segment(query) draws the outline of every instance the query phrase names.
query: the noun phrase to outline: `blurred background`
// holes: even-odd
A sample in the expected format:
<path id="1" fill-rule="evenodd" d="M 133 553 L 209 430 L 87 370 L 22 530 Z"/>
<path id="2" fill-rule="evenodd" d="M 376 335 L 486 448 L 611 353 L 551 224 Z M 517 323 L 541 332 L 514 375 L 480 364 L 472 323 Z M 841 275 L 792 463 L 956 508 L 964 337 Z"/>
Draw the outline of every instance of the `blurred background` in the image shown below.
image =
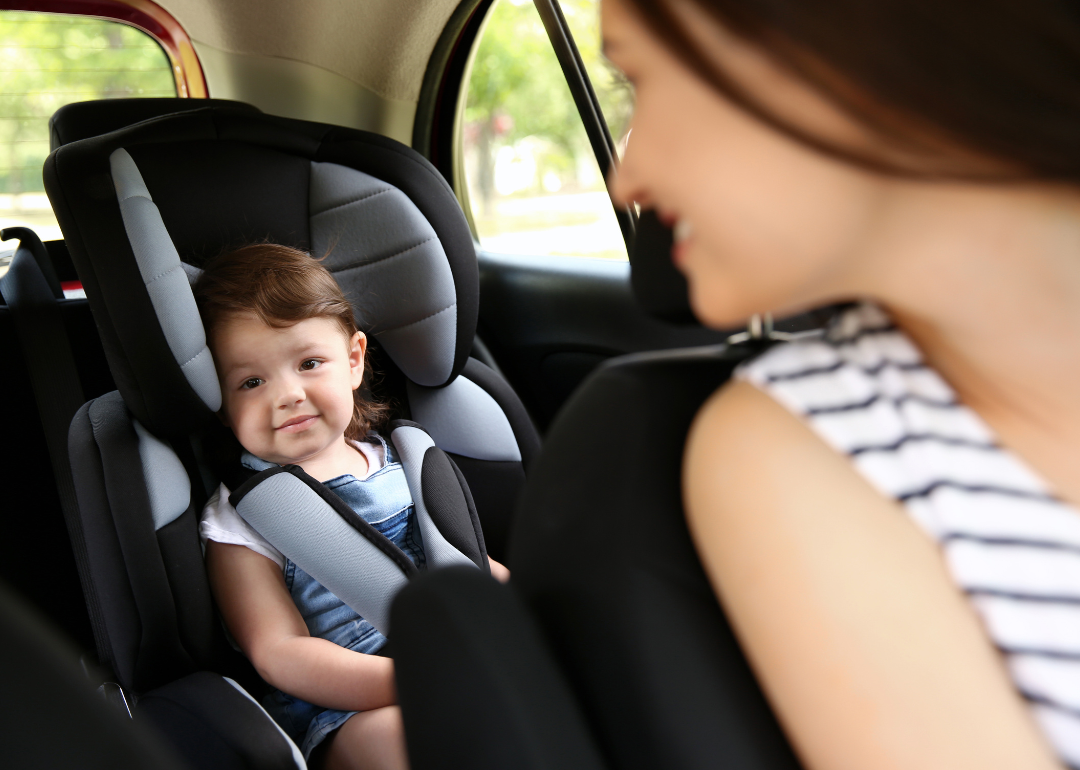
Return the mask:
<path id="1" fill-rule="evenodd" d="M 568 255 L 626 259 L 626 250 L 603 180 L 565 80 L 532 0 L 498 0 L 490 15 L 472 64 L 462 136 L 463 152 L 473 218 L 482 248 L 494 252 L 537 255 Z M 633 104 L 632 90 L 600 54 L 599 0 L 559 0 L 620 153 Z"/>
<path id="2" fill-rule="evenodd" d="M 45 241 L 62 238 L 43 189 L 42 166 L 49 152 L 48 118 L 60 107 L 71 102 L 105 98 L 177 96 L 171 64 L 162 48 L 144 32 L 119 23 L 67 16 L 5 10 L 0 18 L 0 227 L 21 225 L 33 227 Z"/>
<path id="3" fill-rule="evenodd" d="M 460 149 L 468 187 L 467 201 L 481 247 L 488 251 L 511 254 L 578 256 L 626 259 L 626 250 L 606 189 L 573 100 L 532 0 L 497 0 L 487 18 L 470 70 Z M 92 99 L 177 96 L 176 82 L 168 56 L 158 43 L 143 31 L 115 22 L 30 12 L 0 11 L 0 227 L 21 225 L 33 227 L 45 241 L 61 237 L 42 185 L 42 166 L 49 151 L 48 118 L 63 104 Z M 561 7 L 571 29 L 607 121 L 620 149 L 632 106 L 632 91 L 600 56 L 599 0 L 561 0 Z"/>

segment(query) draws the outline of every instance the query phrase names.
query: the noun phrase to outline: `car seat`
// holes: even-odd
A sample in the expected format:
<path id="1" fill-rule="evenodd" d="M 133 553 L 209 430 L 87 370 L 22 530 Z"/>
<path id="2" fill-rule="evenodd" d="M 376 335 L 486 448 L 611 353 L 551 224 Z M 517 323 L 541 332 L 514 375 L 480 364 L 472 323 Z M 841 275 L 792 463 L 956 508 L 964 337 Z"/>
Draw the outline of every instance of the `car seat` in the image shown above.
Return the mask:
<path id="1" fill-rule="evenodd" d="M 242 759 L 255 749 L 236 743 L 253 728 L 215 725 L 223 701 L 250 715 L 256 707 L 223 673 L 257 694 L 260 684 L 249 665 L 226 642 L 211 600 L 197 536 L 197 516 L 221 473 L 212 450 L 228 435 L 212 416 L 220 402 L 217 380 L 188 281 L 202 263 L 227 248 L 265 239 L 322 255 L 352 303 L 382 381 L 372 386 L 395 406 L 398 415 L 421 423 L 467 478 L 491 554 L 502 557 L 514 499 L 540 443 L 528 416 L 508 384 L 471 356 L 479 292 L 472 238 L 452 191 L 436 170 L 418 154 L 392 140 L 365 132 L 263 115 L 243 104 L 213 103 L 180 113 L 163 115 L 58 147 L 45 163 L 46 188 L 90 302 L 118 391 L 85 404 L 73 421 L 69 438 L 88 595 L 99 655 L 136 708 L 188 749 L 191 742 L 175 733 L 206 734 L 223 745 L 215 755 Z M 124 122 L 109 115 L 114 101 L 66 107 L 52 122 L 58 136 L 83 136 Z M 294 748 L 277 740 L 282 767 L 295 760 Z"/>
<path id="2" fill-rule="evenodd" d="M 0 705 L 0 743 L 4 748 L 4 766 L 24 770 L 52 770 L 69 767 L 105 767 L 117 770 L 140 770 L 151 767 L 157 770 L 182 770 L 186 767 L 165 746 L 108 707 L 87 687 L 74 649 L 32 609 L 0 582 L 0 676 L 4 683 L 4 697 Z"/>
<path id="3" fill-rule="evenodd" d="M 402 590 L 394 605 L 397 676 L 407 735 L 424 734 L 439 750 L 409 741 L 412 769 L 606 767 L 616 770 L 679 769 L 797 770 L 799 764 L 752 674 L 698 559 L 684 521 L 681 497 L 681 462 L 686 433 L 701 403 L 728 378 L 736 365 L 768 344 L 763 323 L 736 344 L 629 355 L 603 364 L 570 399 L 549 430 L 518 505 L 510 550 L 513 577 L 509 586 L 491 586 L 466 573 L 434 573 Z M 632 253 L 633 286 L 642 305 L 660 317 L 686 322 L 690 317 L 685 283 L 670 264 L 671 234 L 649 212 L 642 218 Z M 544 671 L 578 706 L 575 719 L 544 707 L 549 696 L 527 672 Z M 785 323 L 786 334 L 821 324 L 820 316 Z M 545 736 L 574 730 L 574 741 L 552 744 Z M 424 643 L 433 634 L 441 639 L 439 650 Z"/>

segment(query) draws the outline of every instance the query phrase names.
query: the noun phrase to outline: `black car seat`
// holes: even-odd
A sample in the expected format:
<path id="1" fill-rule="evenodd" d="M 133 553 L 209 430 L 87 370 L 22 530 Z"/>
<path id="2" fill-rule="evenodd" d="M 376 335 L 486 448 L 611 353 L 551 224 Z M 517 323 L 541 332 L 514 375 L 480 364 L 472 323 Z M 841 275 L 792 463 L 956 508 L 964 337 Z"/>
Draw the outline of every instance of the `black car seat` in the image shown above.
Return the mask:
<path id="1" fill-rule="evenodd" d="M 91 305 L 119 391 L 84 405 L 72 424 L 69 443 L 79 505 L 78 535 L 99 654 L 127 695 L 167 732 L 179 725 L 215 733 L 206 711 L 220 698 L 250 712 L 247 695 L 216 674 L 229 674 L 255 693 L 260 685 L 252 670 L 226 643 L 209 593 L 197 535 L 197 515 L 217 482 L 212 451 L 223 430 L 212 416 L 220 401 L 217 379 L 188 283 L 200 264 L 227 248 L 265 239 L 322 255 L 351 301 L 383 379 L 374 387 L 395 405 L 398 416 L 420 421 L 467 478 L 492 556 L 502 556 L 514 500 L 539 442 L 528 416 L 507 383 L 470 355 L 475 330 L 478 290 L 473 240 L 451 189 L 421 156 L 394 141 L 365 132 L 263 115 L 246 106 L 220 103 L 144 121 L 58 147 L 45 163 L 46 187 Z M 122 120 L 102 116 L 112 104 L 104 101 L 59 114 L 52 127 L 63 136 L 93 133 L 65 127 L 68 120 L 112 128 Z M 235 743 L 238 733 L 226 727 L 218 738 Z M 295 758 L 287 745 L 278 752 L 286 764 Z M 223 747 L 242 759 L 246 747 Z"/>
<path id="2" fill-rule="evenodd" d="M 518 505 L 510 552 L 514 575 L 509 586 L 491 586 L 467 573 L 436 573 L 412 584 L 399 595 L 394 606 L 397 676 L 407 735 L 435 733 L 437 751 L 409 741 L 413 770 L 471 767 L 674 769 L 798 770 L 799 765 L 744 656 L 698 560 L 684 520 L 681 499 L 681 462 L 685 437 L 700 404 L 728 378 L 736 365 L 768 344 L 761 327 L 738 344 L 630 355 L 606 363 L 577 390 L 551 426 Z M 685 283 L 670 264 L 671 237 L 651 213 L 641 221 L 632 255 L 633 285 L 642 305 L 660 317 L 684 322 L 690 319 Z M 818 316 L 785 325 L 789 332 L 820 324 Z M 575 704 L 554 714 L 545 704 L 557 699 Z M 550 733 L 570 734 L 574 740 L 552 743 Z M 424 642 L 433 635 L 442 641 L 437 650 Z M 529 671 L 544 672 L 540 683 Z"/>
<path id="3" fill-rule="evenodd" d="M 19 451 L 10 453 L 0 472 L 0 483 L 5 491 L 6 535 L 18 545 L 0 567 L 0 577 L 37 606 L 83 650 L 92 650 L 94 642 L 73 555 L 68 544 L 63 509 L 74 509 L 74 493 L 67 456 L 67 428 L 76 410 L 87 400 L 115 389 L 86 298 L 65 295 L 60 282 L 76 282 L 78 278 L 62 240 L 43 242 L 31 228 L 9 227 L 2 232 L 5 248 L 16 238 L 19 242 L 0 285 L 0 355 L 7 364 L 0 369 L 0 387 L 11 403 L 33 404 L 38 408 L 13 410 L 7 420 L 8 435 L 20 437 Z M 50 122 L 50 149 L 87 136 L 97 135 L 147 118 L 220 102 L 205 100 L 136 98 L 115 100 L 104 111 L 92 103 L 77 103 L 60 109 Z M 257 113 L 258 109 L 237 104 L 237 108 Z"/>
<path id="4" fill-rule="evenodd" d="M 88 688 L 74 648 L 36 612 L 0 582 L 0 678 L 4 683 L 4 697 L 0 703 L 0 743 L 3 747 L 5 767 L 27 770 L 54 770 L 58 768 L 108 768 L 118 770 L 183 770 L 186 766 L 153 736 L 119 715 Z"/>

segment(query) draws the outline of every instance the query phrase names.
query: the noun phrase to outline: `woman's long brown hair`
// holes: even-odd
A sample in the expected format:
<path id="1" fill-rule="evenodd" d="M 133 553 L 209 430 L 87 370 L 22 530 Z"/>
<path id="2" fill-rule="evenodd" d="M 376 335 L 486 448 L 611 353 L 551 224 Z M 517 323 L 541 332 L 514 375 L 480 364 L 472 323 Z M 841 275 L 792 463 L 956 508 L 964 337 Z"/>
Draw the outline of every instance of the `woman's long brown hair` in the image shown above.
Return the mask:
<path id="1" fill-rule="evenodd" d="M 817 90 L 854 119 L 909 156 L 929 161 L 910 164 L 831 141 L 777 115 L 719 66 L 689 33 L 668 0 L 621 0 L 636 10 L 645 23 L 688 67 L 739 106 L 785 134 L 821 152 L 876 171 L 907 176 L 1080 182 L 1080 4 L 1066 0 L 688 0 L 740 37 L 768 52 L 778 63 Z M 989 164 L 970 163 L 973 156 L 991 160 Z"/>

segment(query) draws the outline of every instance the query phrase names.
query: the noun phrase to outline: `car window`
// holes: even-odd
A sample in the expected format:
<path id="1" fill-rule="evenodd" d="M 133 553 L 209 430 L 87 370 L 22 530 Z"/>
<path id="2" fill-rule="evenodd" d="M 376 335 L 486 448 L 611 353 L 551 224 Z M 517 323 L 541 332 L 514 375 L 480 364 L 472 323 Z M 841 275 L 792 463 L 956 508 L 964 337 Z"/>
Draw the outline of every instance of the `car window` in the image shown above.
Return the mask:
<path id="1" fill-rule="evenodd" d="M 534 255 L 565 255 L 626 259 L 626 246 L 603 178 L 562 71 L 532 0 L 495 0 L 475 50 L 467 80 L 467 97 L 461 134 L 462 154 L 471 216 L 481 247 L 492 252 Z M 599 38 L 599 0 L 563 0 L 560 4 L 614 137 L 620 137 L 632 107 L 632 93 L 602 60 Z"/>
<path id="2" fill-rule="evenodd" d="M 581 55 L 591 84 L 600 104 L 604 119 L 615 142 L 620 157 L 625 146 L 626 136 L 633 110 L 634 98 L 632 87 L 623 75 L 603 57 L 600 49 L 601 37 L 599 11 L 599 0 L 585 0 L 581 2 L 568 2 L 564 0 L 560 6 Z"/>
<path id="3" fill-rule="evenodd" d="M 78 101 L 124 97 L 176 97 L 176 81 L 171 63 L 160 45 L 143 31 L 120 23 L 74 16 L 0 10 L 0 213 L 0 228 L 19 225 L 32 227 L 44 240 L 59 239 L 61 235 L 43 188 L 42 166 L 49 152 L 48 118 L 61 106 Z"/>

